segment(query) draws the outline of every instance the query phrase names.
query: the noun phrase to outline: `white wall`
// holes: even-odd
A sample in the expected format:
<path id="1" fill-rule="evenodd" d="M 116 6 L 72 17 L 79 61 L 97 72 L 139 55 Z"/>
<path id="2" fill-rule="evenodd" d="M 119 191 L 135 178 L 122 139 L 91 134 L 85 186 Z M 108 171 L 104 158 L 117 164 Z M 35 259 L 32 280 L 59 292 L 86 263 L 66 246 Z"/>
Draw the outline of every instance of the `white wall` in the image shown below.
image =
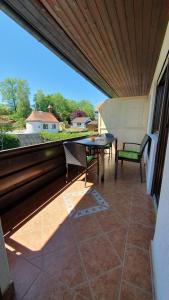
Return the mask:
<path id="1" fill-rule="evenodd" d="M 40 122 L 26 122 L 26 133 L 36 133 L 42 131 L 42 127 Z"/>
<path id="2" fill-rule="evenodd" d="M 85 123 L 81 123 L 81 125 L 77 125 L 79 124 L 76 122 L 72 122 L 72 127 L 75 128 L 86 128 L 86 124 Z M 79 123 L 80 123 L 80 122 L 79 121 Z"/>
<path id="3" fill-rule="evenodd" d="M 107 132 L 114 134 L 118 139 L 118 144 L 121 148 L 123 141 L 134 142 L 141 142 L 142 139 L 146 132 L 147 127 L 148 109 L 149 105 L 147 96 L 142 97 L 137 97 L 115 98 L 106 100 L 102 105 L 99 112 L 98 119 L 99 133 L 101 134 Z"/>
<path id="4" fill-rule="evenodd" d="M 45 124 L 48 124 L 48 129 L 43 129 L 43 123 L 39 122 L 26 122 L 26 133 L 37 133 L 41 131 L 51 132 L 52 134 L 52 132 L 55 133 L 59 131 L 59 122 L 55 123 L 50 123 L 46 122 Z M 54 124 L 56 125 L 56 129 L 52 129 L 52 125 Z"/>
<path id="5" fill-rule="evenodd" d="M 5 292 L 8 287 L 10 283 L 9 271 L 7 259 L 4 243 L 3 234 L 1 224 L 1 220 L 0 223 L 0 288 L 2 292 L 2 295 Z"/>
<path id="6" fill-rule="evenodd" d="M 152 244 L 152 253 L 153 263 L 154 277 L 156 296 L 157 300 L 169 300 L 169 138 L 166 153 L 165 164 L 162 183 L 161 193 L 159 203 L 155 233 L 154 238 Z"/>
<path id="7" fill-rule="evenodd" d="M 152 244 L 152 254 L 153 268 L 156 300 L 169 300 L 169 138 L 168 140 L 165 162 L 164 167 L 160 197 L 158 210 L 157 215 L 157 219 L 154 238 Z M 148 132 L 151 132 L 151 127 L 153 115 L 153 111 L 155 98 L 155 92 L 157 83 L 157 79 L 159 75 L 161 70 L 168 51 L 169 51 L 169 25 L 168 25 L 165 37 L 163 43 L 158 62 L 153 80 L 150 91 L 149 100 L 150 98 L 150 105 L 148 125 Z M 148 169 L 151 167 L 151 162 L 149 162 Z"/>

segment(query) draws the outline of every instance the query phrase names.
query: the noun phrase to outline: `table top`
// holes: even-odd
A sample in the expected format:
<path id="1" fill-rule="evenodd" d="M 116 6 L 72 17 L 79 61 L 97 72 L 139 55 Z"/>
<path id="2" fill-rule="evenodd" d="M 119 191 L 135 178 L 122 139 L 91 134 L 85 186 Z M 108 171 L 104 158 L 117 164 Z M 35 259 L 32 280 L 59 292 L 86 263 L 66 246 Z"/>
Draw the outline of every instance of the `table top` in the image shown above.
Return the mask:
<path id="1" fill-rule="evenodd" d="M 90 137 L 88 138 L 86 138 L 78 140 L 74 140 L 73 142 L 77 143 L 91 147 L 102 148 L 103 146 L 103 148 L 107 145 L 113 142 L 115 138 L 111 139 L 111 140 L 107 138 L 103 137 L 97 137 L 96 136 L 95 141 L 92 141 Z"/>

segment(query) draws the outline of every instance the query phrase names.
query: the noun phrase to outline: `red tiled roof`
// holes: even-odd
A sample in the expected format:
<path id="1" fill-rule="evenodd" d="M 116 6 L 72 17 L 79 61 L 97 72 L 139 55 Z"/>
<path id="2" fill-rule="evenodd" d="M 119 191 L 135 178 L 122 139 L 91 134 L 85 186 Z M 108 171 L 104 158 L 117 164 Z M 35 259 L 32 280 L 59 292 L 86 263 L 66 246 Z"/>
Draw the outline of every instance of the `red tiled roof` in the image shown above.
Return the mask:
<path id="1" fill-rule="evenodd" d="M 53 123 L 59 122 L 53 114 L 49 112 L 35 111 L 33 111 L 26 120 L 26 121 L 35 122 L 53 122 L 51 123 L 55 122 Z"/>
<path id="2" fill-rule="evenodd" d="M 72 122 L 79 122 L 84 123 L 89 122 L 92 120 L 88 117 L 77 117 L 73 119 Z"/>

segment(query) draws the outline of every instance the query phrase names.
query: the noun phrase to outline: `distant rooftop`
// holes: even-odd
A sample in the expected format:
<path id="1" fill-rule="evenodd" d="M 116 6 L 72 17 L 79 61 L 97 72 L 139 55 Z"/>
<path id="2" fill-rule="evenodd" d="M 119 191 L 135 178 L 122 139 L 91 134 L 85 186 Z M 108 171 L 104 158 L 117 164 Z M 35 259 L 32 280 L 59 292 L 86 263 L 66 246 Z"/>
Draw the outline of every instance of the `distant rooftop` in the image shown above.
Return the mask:
<path id="1" fill-rule="evenodd" d="M 89 122 L 92 120 L 88 117 L 77 117 L 71 121 L 73 122 L 77 122 L 78 124 L 78 122 L 85 123 Z"/>
<path id="2" fill-rule="evenodd" d="M 31 121 L 29 122 L 49 122 L 53 123 L 54 121 L 54 123 L 59 122 L 53 114 L 49 112 L 35 111 L 33 111 L 26 120 L 27 122 Z"/>
<path id="3" fill-rule="evenodd" d="M 98 125 L 98 121 L 97 120 L 93 120 L 88 123 L 91 125 Z"/>

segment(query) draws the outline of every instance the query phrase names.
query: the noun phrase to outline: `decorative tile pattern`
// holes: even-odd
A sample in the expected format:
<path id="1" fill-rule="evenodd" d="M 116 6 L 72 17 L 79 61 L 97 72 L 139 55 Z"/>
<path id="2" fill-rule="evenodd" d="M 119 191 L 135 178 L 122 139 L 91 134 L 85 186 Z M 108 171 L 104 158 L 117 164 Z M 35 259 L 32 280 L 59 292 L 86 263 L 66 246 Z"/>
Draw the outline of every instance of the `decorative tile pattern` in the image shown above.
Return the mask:
<path id="1" fill-rule="evenodd" d="M 109 207 L 108 203 L 107 203 L 101 195 L 94 189 L 91 192 L 90 190 L 86 192 L 86 189 L 83 189 L 85 190 L 69 193 L 63 196 L 65 205 L 67 210 L 68 214 L 74 218 L 78 218 L 84 216 L 94 214 L 98 212 L 104 211 L 108 209 Z M 76 211 L 74 201 L 73 203 L 73 198 L 75 197 L 82 196 L 80 197 L 85 196 L 86 193 L 88 193 L 95 201 L 97 205 L 79 210 Z"/>

